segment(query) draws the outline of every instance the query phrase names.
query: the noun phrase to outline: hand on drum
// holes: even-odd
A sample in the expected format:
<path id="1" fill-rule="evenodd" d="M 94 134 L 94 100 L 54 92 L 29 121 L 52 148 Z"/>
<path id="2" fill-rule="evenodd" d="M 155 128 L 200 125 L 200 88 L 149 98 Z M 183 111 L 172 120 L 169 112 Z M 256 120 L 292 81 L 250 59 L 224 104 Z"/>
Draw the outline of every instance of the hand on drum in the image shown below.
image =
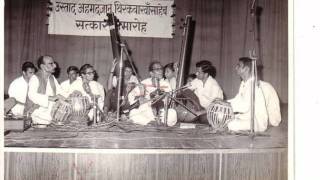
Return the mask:
<path id="1" fill-rule="evenodd" d="M 65 101 L 66 99 L 66 98 L 59 94 L 55 96 L 49 96 L 49 101 L 54 101 L 52 102 L 61 101 Z"/>
<path id="2" fill-rule="evenodd" d="M 69 96 L 70 97 L 81 97 L 82 95 L 83 94 L 79 91 L 76 90 L 72 92 Z"/>

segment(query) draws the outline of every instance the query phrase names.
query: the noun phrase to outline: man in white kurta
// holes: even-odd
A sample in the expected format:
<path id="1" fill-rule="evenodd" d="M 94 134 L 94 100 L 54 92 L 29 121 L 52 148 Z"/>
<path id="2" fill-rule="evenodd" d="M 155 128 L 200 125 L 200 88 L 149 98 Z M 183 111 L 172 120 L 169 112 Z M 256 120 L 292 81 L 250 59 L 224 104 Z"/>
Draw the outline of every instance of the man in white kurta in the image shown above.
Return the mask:
<path id="1" fill-rule="evenodd" d="M 223 99 L 223 94 L 222 90 L 216 80 L 209 75 L 206 79 L 205 81 L 201 80 L 198 78 L 197 78 L 192 81 L 191 81 L 189 89 L 193 90 L 197 97 L 198 97 L 200 104 L 203 108 L 207 109 L 213 100 L 217 98 L 219 99 Z"/>
<path id="2" fill-rule="evenodd" d="M 35 104 L 37 108 L 31 110 L 26 107 L 25 113 L 29 114 L 30 113 L 32 120 L 34 124 L 42 124 L 46 125 L 50 124 L 52 120 L 51 111 L 53 106 L 57 100 L 64 100 L 64 96 L 66 95 L 52 73 L 54 73 L 56 66 L 54 62 L 52 57 L 48 56 L 41 56 L 38 60 L 38 66 L 40 70 L 37 74 L 32 76 L 29 82 L 28 100 L 35 106 Z M 28 104 L 25 105 L 28 106 Z"/>
<path id="3" fill-rule="evenodd" d="M 193 80 L 189 83 L 190 87 L 188 88 L 190 89 L 194 92 L 197 97 L 202 108 L 207 109 L 208 107 L 214 99 L 223 99 L 223 92 L 217 81 L 214 79 L 215 73 L 215 69 L 209 61 L 205 60 L 202 60 L 196 63 L 196 76 L 197 78 Z"/>
<path id="4" fill-rule="evenodd" d="M 24 111 L 24 108 L 28 90 L 28 83 L 30 79 L 35 72 L 35 68 L 36 69 L 33 63 L 29 62 L 25 62 L 22 66 L 22 76 L 19 77 L 12 81 L 9 87 L 8 92 L 10 98 L 14 98 L 17 103 L 16 104 L 11 110 L 12 113 L 17 116 L 22 116 Z"/>
<path id="5" fill-rule="evenodd" d="M 251 75 L 251 67 L 252 59 L 244 57 L 239 59 L 239 62 L 236 67 L 237 74 L 241 77 L 242 81 L 240 85 L 239 91 L 237 95 L 233 99 L 229 100 L 235 114 L 235 119 L 229 122 L 228 125 L 229 130 L 235 131 L 246 130 L 250 130 L 251 126 L 251 92 L 251 88 L 253 79 Z M 281 117 L 279 104 L 279 100 L 274 89 L 270 89 L 271 85 L 262 81 L 258 81 L 255 84 L 255 99 L 254 108 L 255 112 L 254 117 L 254 131 L 258 132 L 262 132 L 266 130 L 268 126 L 268 118 L 271 125 L 277 126 L 281 122 Z"/>
<path id="6" fill-rule="evenodd" d="M 69 66 L 67 69 L 68 79 L 62 82 L 61 85 L 62 89 L 68 94 L 70 93 L 69 90 L 71 85 L 75 80 L 79 78 L 78 76 L 79 74 L 79 69 L 75 66 Z"/>
<path id="7" fill-rule="evenodd" d="M 233 111 L 235 114 L 235 119 L 228 124 L 229 131 L 230 130 L 236 131 L 243 130 L 250 130 L 251 124 L 251 85 L 253 80 L 254 79 L 250 78 L 245 81 L 241 82 L 238 94 L 232 99 L 228 101 L 231 103 L 231 104 Z M 257 86 L 255 88 L 255 105 L 254 130 L 257 132 L 261 132 L 266 130 L 268 125 L 268 116 L 267 111 L 266 104 L 261 87 Z"/>
<path id="8" fill-rule="evenodd" d="M 75 91 L 81 92 L 82 95 L 88 97 L 90 103 L 94 102 L 91 96 L 94 95 L 98 97 L 97 104 L 101 111 L 103 110 L 104 102 L 105 95 L 104 88 L 99 82 L 95 81 L 94 80 L 95 71 L 91 65 L 87 64 L 85 64 L 80 68 L 80 72 L 81 78 L 79 78 L 71 84 L 69 91 L 69 95 Z M 91 121 L 93 118 L 93 109 L 91 109 L 88 115 Z M 84 83 L 86 83 L 89 85 L 90 89 L 85 89 Z"/>
<path id="9" fill-rule="evenodd" d="M 151 106 L 150 93 L 154 92 L 158 88 L 163 91 L 168 92 L 172 90 L 168 82 L 162 78 L 163 72 L 162 65 L 158 62 L 154 62 L 150 64 L 149 70 L 151 78 L 148 78 L 142 81 L 141 84 L 136 87 L 129 93 L 128 98 L 130 104 L 132 104 L 136 101 L 138 97 L 143 99 L 143 101 L 140 101 L 140 106 L 136 109 L 132 109 L 129 114 L 129 118 L 135 123 L 142 125 L 145 125 L 152 121 L 155 121 L 156 115 L 154 111 Z M 177 112 L 173 109 L 169 108 L 167 115 L 167 126 L 174 126 L 177 121 Z M 164 110 L 162 107 L 159 111 L 160 121 L 164 124 Z"/>
<path id="10" fill-rule="evenodd" d="M 183 92 L 182 95 L 183 97 L 190 98 L 194 106 L 195 113 L 197 114 L 197 117 L 187 120 L 182 117 L 178 120 L 183 121 L 190 122 L 195 121 L 199 119 L 201 123 L 208 123 L 207 116 L 206 118 L 207 109 L 212 102 L 216 99 L 223 99 L 223 92 L 217 81 L 214 79 L 215 75 L 215 68 L 211 63 L 211 62 L 206 60 L 202 60 L 196 63 L 196 78 L 194 79 L 190 82 L 188 82 L 188 90 Z M 191 90 L 192 92 L 189 91 Z"/>

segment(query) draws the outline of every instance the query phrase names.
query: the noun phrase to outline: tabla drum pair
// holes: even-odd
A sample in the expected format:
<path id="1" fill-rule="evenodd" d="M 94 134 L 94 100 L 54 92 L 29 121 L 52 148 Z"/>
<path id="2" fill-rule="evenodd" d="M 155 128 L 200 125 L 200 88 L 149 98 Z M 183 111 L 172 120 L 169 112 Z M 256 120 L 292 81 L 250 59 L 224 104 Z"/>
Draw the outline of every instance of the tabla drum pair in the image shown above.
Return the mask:
<path id="1" fill-rule="evenodd" d="M 70 118 L 71 117 L 82 117 L 87 116 L 91 108 L 91 105 L 88 98 L 89 97 L 83 96 L 79 97 L 70 97 L 65 101 L 58 101 L 53 107 L 51 113 L 51 115 L 55 124 L 62 125 L 66 123 Z"/>

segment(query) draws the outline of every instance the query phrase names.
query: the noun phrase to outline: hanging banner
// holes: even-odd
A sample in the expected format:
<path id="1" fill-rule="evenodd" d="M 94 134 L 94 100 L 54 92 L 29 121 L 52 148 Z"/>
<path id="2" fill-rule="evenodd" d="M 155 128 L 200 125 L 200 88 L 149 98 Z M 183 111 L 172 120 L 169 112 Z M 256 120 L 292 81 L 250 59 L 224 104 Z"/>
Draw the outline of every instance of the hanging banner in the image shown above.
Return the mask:
<path id="1" fill-rule="evenodd" d="M 173 20 L 172 16 L 174 12 L 172 7 L 174 0 L 95 0 L 50 0 L 51 4 L 49 9 L 48 32 L 50 34 L 67 35 L 92 36 L 110 36 L 109 31 L 109 27 L 107 21 L 107 13 L 114 13 L 120 22 L 119 29 L 121 36 L 140 37 L 172 38 L 173 26 L 172 28 Z"/>

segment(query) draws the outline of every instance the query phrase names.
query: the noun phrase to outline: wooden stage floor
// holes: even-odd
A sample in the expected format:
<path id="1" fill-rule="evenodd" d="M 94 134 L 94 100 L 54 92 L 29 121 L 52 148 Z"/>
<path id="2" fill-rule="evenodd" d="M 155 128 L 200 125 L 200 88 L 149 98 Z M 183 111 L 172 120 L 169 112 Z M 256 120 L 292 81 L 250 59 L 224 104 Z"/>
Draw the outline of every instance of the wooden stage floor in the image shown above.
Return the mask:
<path id="1" fill-rule="evenodd" d="M 67 127 L 50 127 L 42 129 L 35 128 L 31 128 L 23 132 L 10 132 L 4 136 L 5 147 L 21 147 L 44 148 L 79 148 L 102 149 L 190 149 L 262 149 L 287 148 L 288 144 L 288 116 L 287 105 L 281 104 L 282 121 L 278 127 L 269 127 L 264 134 L 255 136 L 253 140 L 248 136 L 243 134 L 217 133 L 210 131 L 209 126 L 200 124 L 194 129 L 181 129 L 178 124 L 174 127 L 158 127 L 155 125 L 140 126 L 127 122 L 121 122 L 106 126 L 76 128 L 71 126 Z"/>
<path id="2" fill-rule="evenodd" d="M 109 149 L 119 148 L 124 149 L 253 149 L 287 148 L 287 123 L 283 122 L 277 127 L 271 127 L 262 135 L 258 135 L 252 140 L 249 136 L 242 134 L 219 133 L 219 134 L 211 132 L 208 125 L 197 125 L 195 129 L 182 129 L 178 126 L 169 128 L 161 127 L 156 127 L 155 125 L 139 126 L 126 122 L 122 122 L 110 127 L 89 128 L 81 129 L 59 127 L 50 127 L 42 129 L 31 128 L 23 132 L 10 132 L 5 137 L 5 147 L 21 147 L 44 148 L 80 148 Z"/>

